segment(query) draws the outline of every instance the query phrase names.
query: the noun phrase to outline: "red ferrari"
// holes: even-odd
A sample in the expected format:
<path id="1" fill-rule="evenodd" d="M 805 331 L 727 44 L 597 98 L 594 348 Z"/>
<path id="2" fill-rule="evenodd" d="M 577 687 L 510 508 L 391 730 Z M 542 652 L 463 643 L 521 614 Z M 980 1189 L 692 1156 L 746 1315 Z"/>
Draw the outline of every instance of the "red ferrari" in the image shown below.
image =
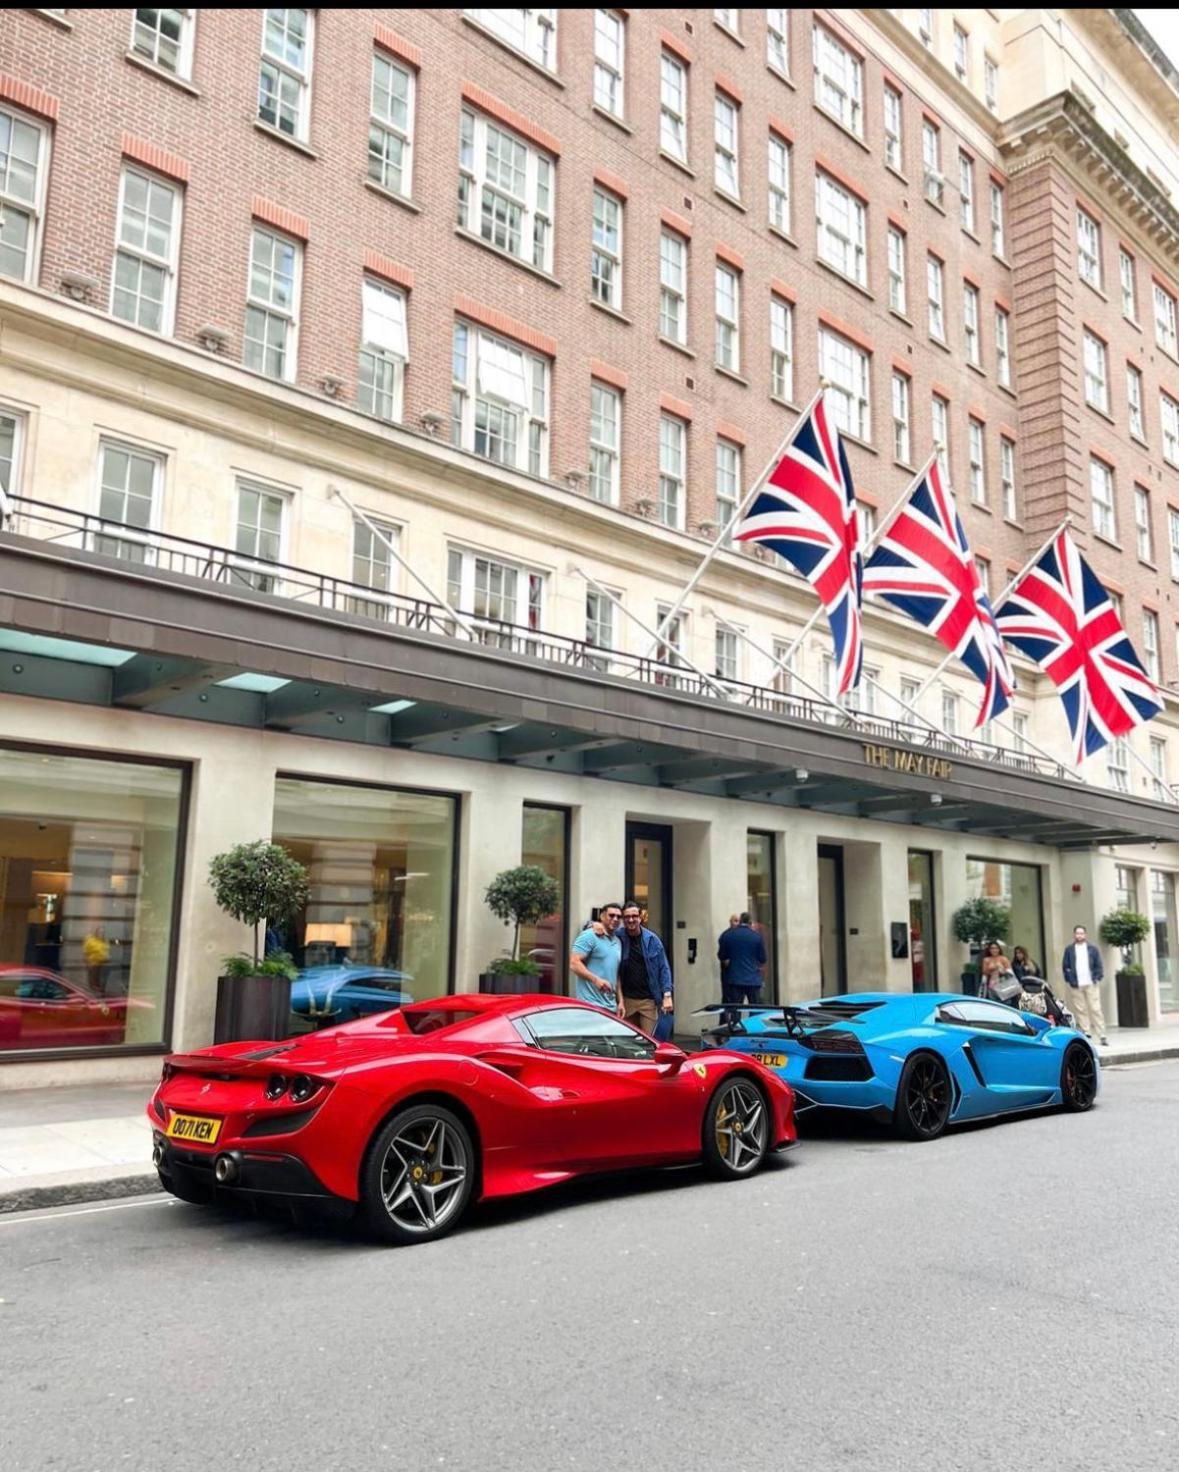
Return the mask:
<path id="1" fill-rule="evenodd" d="M 721 1178 L 745 1178 L 760 1166 L 768 1153 L 795 1144 L 792 1090 L 779 1076 L 747 1056 L 716 1049 L 690 1056 L 591 1006 L 559 997 L 454 995 L 277 1043 L 234 1043 L 169 1057 L 148 1108 L 154 1135 L 154 1161 L 164 1188 L 188 1202 L 245 1194 L 331 1204 L 356 1210 L 379 1238 L 396 1244 L 431 1240 L 454 1227 L 472 1202 L 521 1193 L 591 1173 L 701 1161 Z"/>

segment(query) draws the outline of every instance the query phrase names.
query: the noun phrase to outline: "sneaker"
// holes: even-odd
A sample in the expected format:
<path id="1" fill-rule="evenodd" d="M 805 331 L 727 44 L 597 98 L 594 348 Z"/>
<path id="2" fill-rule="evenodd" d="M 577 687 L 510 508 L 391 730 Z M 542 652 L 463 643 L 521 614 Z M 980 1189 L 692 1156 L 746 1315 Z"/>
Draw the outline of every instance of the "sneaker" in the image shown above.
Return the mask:
<path id="1" fill-rule="evenodd" d="M 1109 1039 L 1104 1035 L 1100 1037 L 1100 1046 L 1105 1047 L 1109 1047 Z"/>

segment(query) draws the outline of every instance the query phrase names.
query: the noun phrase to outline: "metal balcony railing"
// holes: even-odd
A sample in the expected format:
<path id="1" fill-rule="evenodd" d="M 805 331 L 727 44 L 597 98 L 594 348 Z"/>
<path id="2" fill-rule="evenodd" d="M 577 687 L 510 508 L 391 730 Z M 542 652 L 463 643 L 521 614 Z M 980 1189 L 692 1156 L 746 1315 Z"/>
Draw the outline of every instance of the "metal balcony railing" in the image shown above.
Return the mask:
<path id="1" fill-rule="evenodd" d="M 11 497 L 10 532 L 66 546 L 119 558 L 140 568 L 185 575 L 404 628 L 472 642 L 441 605 L 223 547 L 107 519 L 23 497 Z M 1075 781 L 1075 773 L 1048 757 L 969 737 L 949 736 L 919 721 L 841 710 L 821 700 L 750 683 L 716 677 L 713 682 L 672 660 L 659 660 L 459 609 L 474 630 L 479 645 L 562 666 L 716 701 L 718 684 L 734 705 L 805 724 L 846 730 L 874 741 L 899 744 L 920 751 L 985 761 L 1011 770 Z"/>

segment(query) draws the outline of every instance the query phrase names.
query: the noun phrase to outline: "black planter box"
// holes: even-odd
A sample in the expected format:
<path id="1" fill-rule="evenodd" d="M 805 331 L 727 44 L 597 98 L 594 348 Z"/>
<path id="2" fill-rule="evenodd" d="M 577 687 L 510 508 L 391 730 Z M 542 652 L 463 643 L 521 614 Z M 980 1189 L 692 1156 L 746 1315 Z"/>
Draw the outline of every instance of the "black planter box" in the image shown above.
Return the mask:
<path id="1" fill-rule="evenodd" d="M 491 972 L 480 973 L 479 982 L 479 991 L 485 993 L 499 995 L 532 994 L 543 991 L 541 976 Z"/>
<path id="2" fill-rule="evenodd" d="M 244 977 L 218 977 L 214 1037 L 215 1044 L 248 1040 L 279 1040 L 289 1035 L 291 984 L 289 978 L 269 975 L 252 975 Z"/>
<path id="3" fill-rule="evenodd" d="M 1148 1028 L 1149 1021 L 1145 975 L 1119 972 L 1116 974 L 1117 1026 L 1122 1027 Z"/>

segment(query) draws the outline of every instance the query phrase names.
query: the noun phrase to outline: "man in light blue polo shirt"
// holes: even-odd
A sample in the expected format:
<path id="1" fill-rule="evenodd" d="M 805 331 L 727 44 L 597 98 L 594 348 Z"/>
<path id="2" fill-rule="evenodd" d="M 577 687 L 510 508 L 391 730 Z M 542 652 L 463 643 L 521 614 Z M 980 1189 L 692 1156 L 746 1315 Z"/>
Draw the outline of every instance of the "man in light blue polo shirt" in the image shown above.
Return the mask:
<path id="1" fill-rule="evenodd" d="M 605 934 L 599 935 L 589 926 L 576 937 L 570 955 L 570 968 L 576 980 L 575 997 L 616 1014 L 619 1008 L 617 983 L 621 957 L 621 942 L 615 933 L 621 919 L 621 905 L 613 903 L 602 906 L 598 917 Z"/>

